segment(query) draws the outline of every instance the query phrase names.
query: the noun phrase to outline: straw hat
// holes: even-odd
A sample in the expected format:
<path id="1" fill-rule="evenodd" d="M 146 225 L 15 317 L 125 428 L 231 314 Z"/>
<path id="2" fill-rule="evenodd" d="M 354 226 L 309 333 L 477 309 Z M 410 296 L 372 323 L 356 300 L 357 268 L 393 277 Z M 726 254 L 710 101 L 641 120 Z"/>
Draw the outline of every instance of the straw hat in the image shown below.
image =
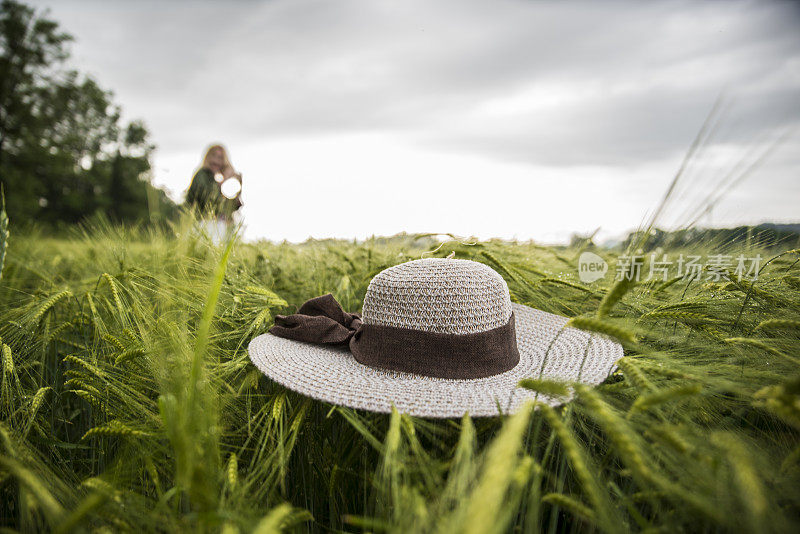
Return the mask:
<path id="1" fill-rule="evenodd" d="M 517 386 L 521 379 L 532 378 L 599 384 L 615 369 L 615 362 L 624 354 L 621 345 L 605 337 L 565 326 L 567 318 L 511 302 L 507 285 L 499 274 L 486 265 L 468 260 L 432 258 L 407 262 L 382 271 L 371 280 L 364 299 L 362 315 L 345 312 L 330 294 L 303 303 L 295 315 L 277 317 L 270 331 L 253 339 L 247 348 L 251 360 L 266 375 L 290 389 L 324 402 L 377 412 L 390 412 L 393 405 L 402 413 L 424 417 L 492 416 L 513 412 L 530 398 L 556 406 L 570 400 L 566 397 L 549 397 Z"/>

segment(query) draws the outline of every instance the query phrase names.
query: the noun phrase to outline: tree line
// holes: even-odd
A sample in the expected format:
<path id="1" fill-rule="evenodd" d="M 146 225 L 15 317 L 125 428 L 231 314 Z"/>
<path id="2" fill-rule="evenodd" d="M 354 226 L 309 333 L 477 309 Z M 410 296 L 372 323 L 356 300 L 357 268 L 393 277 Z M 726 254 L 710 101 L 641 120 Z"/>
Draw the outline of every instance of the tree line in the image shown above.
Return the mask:
<path id="1" fill-rule="evenodd" d="M 152 185 L 150 159 L 155 147 L 143 122 L 137 120 L 124 124 L 121 118 L 121 108 L 113 100 L 112 92 L 101 87 L 93 78 L 68 67 L 69 45 L 73 38 L 45 13 L 13 0 L 3 0 L 0 6 L 0 179 L 6 200 L 6 209 L 11 220 L 18 223 L 34 222 L 52 225 L 75 222 L 100 212 L 116 222 L 129 223 L 143 221 L 160 222 L 176 216 L 177 208 L 163 190 Z"/>

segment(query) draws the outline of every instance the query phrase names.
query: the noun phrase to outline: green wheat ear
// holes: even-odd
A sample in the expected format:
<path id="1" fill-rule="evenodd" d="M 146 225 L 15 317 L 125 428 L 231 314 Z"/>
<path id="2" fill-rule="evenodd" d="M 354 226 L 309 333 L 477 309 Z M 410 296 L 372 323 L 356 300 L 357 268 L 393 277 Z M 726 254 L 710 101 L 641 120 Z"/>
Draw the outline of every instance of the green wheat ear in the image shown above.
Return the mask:
<path id="1" fill-rule="evenodd" d="M 791 330 L 800 331 L 800 321 L 797 321 L 785 319 L 769 319 L 762 322 L 756 326 L 754 330 Z"/>
<path id="2" fill-rule="evenodd" d="M 565 383 L 551 380 L 539 379 L 523 379 L 519 382 L 518 386 L 553 397 L 566 397 L 569 393 L 568 385 Z"/>
<path id="3" fill-rule="evenodd" d="M 584 519 L 593 524 L 596 520 L 594 512 L 588 507 L 574 498 L 560 493 L 549 493 L 542 497 L 542 502 L 557 506 L 567 511 L 571 514 L 579 518 Z"/>
<path id="4" fill-rule="evenodd" d="M 601 318 L 607 316 L 610 311 L 622 298 L 635 284 L 634 280 L 625 276 L 623 276 L 606 294 L 599 305 L 597 311 L 597 316 Z"/>
<path id="5" fill-rule="evenodd" d="M 621 342 L 634 343 L 637 341 L 634 333 L 614 324 L 592 317 L 574 317 L 567 322 L 566 326 L 588 331 L 604 334 Z"/>
<path id="6" fill-rule="evenodd" d="M 9 235 L 9 220 L 5 208 L 4 190 L 0 186 L 0 279 L 2 279 L 2 274 L 6 252 Z"/>
<path id="7" fill-rule="evenodd" d="M 645 374 L 632 358 L 628 357 L 623 357 L 616 362 L 625 377 L 626 381 L 632 384 L 637 389 L 639 393 L 646 393 L 653 390 L 654 387 Z"/>

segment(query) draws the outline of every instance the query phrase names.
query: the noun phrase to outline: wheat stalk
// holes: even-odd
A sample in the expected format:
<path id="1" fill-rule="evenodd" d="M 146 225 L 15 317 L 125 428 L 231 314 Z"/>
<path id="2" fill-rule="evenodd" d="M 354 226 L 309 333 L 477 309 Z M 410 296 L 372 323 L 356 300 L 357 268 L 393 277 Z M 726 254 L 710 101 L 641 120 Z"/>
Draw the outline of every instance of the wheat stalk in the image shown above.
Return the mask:
<path id="1" fill-rule="evenodd" d="M 702 386 L 698 384 L 692 384 L 688 385 L 679 385 L 655 391 L 638 397 L 631 407 L 628 413 L 628 417 L 638 412 L 644 411 L 656 406 L 659 406 L 668 402 L 685 399 L 685 398 L 699 394 L 702 390 Z"/>
<path id="2" fill-rule="evenodd" d="M 64 299 L 72 296 L 72 292 L 68 289 L 65 289 L 46 299 L 39 307 L 32 317 L 31 322 L 35 324 L 38 324 L 42 317 L 60 301 Z"/>
<path id="3" fill-rule="evenodd" d="M 764 340 L 748 338 L 737 337 L 724 339 L 726 343 L 747 345 L 758 348 L 787 360 L 796 365 L 800 365 L 800 360 L 781 351 L 770 345 Z"/>
<path id="4" fill-rule="evenodd" d="M 12 353 L 11 348 L 7 345 L 0 342 L 0 344 L 2 347 L 2 357 L 3 373 L 4 381 L 6 376 L 15 376 L 16 372 Z"/>
<path id="5" fill-rule="evenodd" d="M 754 330 L 769 330 L 774 329 L 779 330 L 789 330 L 800 331 L 800 321 L 797 321 L 785 319 L 770 319 L 761 322 L 756 326 Z"/>
<path id="6" fill-rule="evenodd" d="M 606 294 L 601 301 L 597 310 L 597 317 L 602 318 L 608 315 L 612 308 L 623 298 L 625 294 L 629 292 L 635 284 L 633 279 L 623 276 Z"/>
<path id="7" fill-rule="evenodd" d="M 228 463 L 226 471 L 228 485 L 232 490 L 235 489 L 238 483 L 238 461 L 236 453 L 232 453 L 229 457 Z"/>
<path id="8" fill-rule="evenodd" d="M 570 466 L 577 477 L 590 502 L 592 509 L 587 517 L 595 518 L 595 511 L 599 516 L 601 525 L 609 527 L 613 524 L 613 509 L 600 488 L 600 484 L 595 475 L 597 471 L 595 467 L 590 465 L 585 453 L 575 436 L 549 405 L 539 404 L 539 408 L 550 426 L 555 433 L 564 450 Z"/>
<path id="9" fill-rule="evenodd" d="M 574 317 L 567 322 L 566 326 L 599 333 L 604 334 L 621 342 L 630 343 L 636 343 L 636 337 L 634 333 L 619 326 L 593 317 Z"/>
<path id="10" fill-rule="evenodd" d="M 118 420 L 110 420 L 107 424 L 89 429 L 80 440 L 85 440 L 91 437 L 97 436 L 108 437 L 122 437 L 126 438 L 135 437 L 144 437 L 149 436 L 149 433 L 132 428 Z"/>
<path id="11" fill-rule="evenodd" d="M 2 278 L 3 270 L 10 233 L 9 230 L 9 220 L 5 208 L 5 203 L 4 190 L 0 187 L 0 268 L 0 281 Z"/>
<path id="12" fill-rule="evenodd" d="M 573 515 L 594 524 L 596 520 L 594 512 L 576 499 L 560 493 L 548 493 L 542 497 L 542 501 L 552 505 L 557 506 L 566 510 Z"/>
<path id="13" fill-rule="evenodd" d="M 641 393 L 645 393 L 653 390 L 654 388 L 653 384 L 652 384 L 631 357 L 623 357 L 616 361 L 617 365 L 623 373 L 626 379 Z"/>
<path id="14" fill-rule="evenodd" d="M 566 383 L 543 379 L 522 379 L 517 386 L 538 392 L 551 397 L 567 397 L 570 392 Z"/>

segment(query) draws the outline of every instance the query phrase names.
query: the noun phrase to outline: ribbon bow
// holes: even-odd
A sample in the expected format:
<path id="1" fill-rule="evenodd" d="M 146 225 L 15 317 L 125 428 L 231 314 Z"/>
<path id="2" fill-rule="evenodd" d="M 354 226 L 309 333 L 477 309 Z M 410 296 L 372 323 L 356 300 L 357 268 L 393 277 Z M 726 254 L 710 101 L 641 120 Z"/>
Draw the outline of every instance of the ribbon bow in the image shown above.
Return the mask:
<path id="1" fill-rule="evenodd" d="M 469 334 L 444 334 L 377 324 L 363 324 L 359 314 L 345 312 L 330 293 L 307 301 L 292 315 L 275 317 L 275 324 L 269 331 L 272 335 L 293 340 L 328 345 L 346 345 L 357 362 L 371 367 L 449 379 L 470 379 L 487 377 L 503 372 L 515 366 L 519 361 L 513 313 L 505 325 L 487 331 Z"/>
<path id="2" fill-rule="evenodd" d="M 357 332 L 361 329 L 362 321 L 358 314 L 345 312 L 331 293 L 307 300 L 294 314 L 286 316 L 278 314 L 275 318 L 275 325 L 268 331 L 279 337 L 318 344 L 341 345 L 348 344 Z"/>

